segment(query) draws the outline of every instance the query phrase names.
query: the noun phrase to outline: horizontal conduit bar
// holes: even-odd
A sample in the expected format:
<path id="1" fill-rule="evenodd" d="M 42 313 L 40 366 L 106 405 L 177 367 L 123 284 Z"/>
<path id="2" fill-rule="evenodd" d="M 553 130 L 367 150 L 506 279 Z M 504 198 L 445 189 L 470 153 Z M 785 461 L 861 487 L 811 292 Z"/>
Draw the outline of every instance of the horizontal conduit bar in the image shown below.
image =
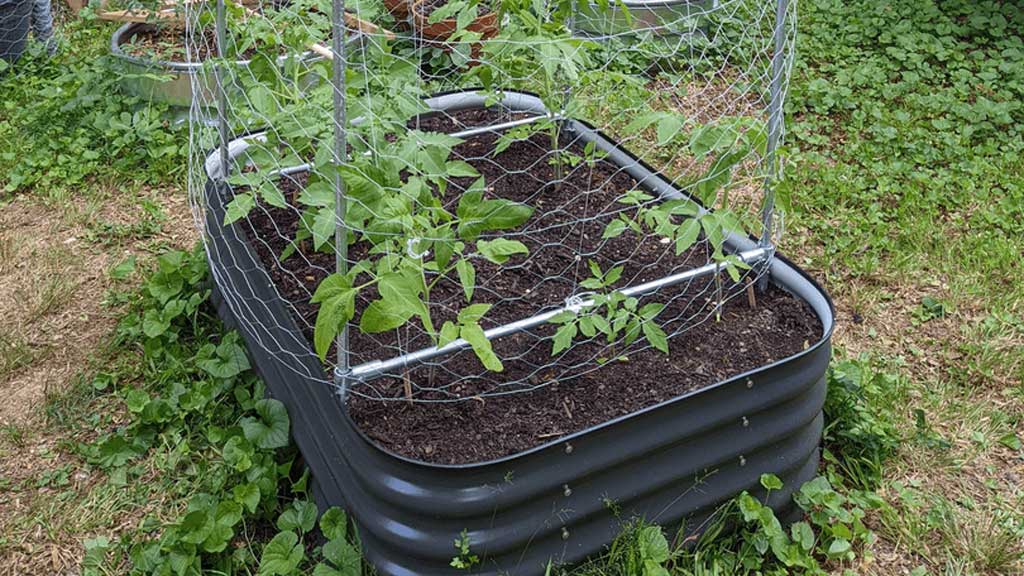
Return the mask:
<path id="1" fill-rule="evenodd" d="M 430 347 L 382 361 L 376 360 L 355 366 L 346 374 L 336 373 L 337 378 L 365 381 L 378 377 L 386 373 L 437 357 L 470 348 L 469 343 L 460 338 L 440 347 Z M 583 309 L 594 305 L 594 299 L 581 300 L 557 309 L 486 330 L 484 334 L 488 341 L 530 329 L 548 322 L 552 318 L 566 311 L 577 313 Z M 705 265 L 635 286 L 626 288 L 620 291 L 624 296 L 641 296 L 689 280 L 712 274 L 719 269 L 719 263 L 710 263 Z M 768 248 L 755 248 L 735 255 L 746 264 L 752 264 L 768 258 L 772 250 Z"/>

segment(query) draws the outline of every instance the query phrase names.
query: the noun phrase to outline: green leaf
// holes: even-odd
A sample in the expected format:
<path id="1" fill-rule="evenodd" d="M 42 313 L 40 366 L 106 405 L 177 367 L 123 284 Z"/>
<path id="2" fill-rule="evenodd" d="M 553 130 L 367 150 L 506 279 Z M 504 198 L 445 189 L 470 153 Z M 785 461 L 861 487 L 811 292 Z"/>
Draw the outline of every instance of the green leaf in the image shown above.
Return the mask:
<path id="1" fill-rule="evenodd" d="M 285 510 L 281 514 L 278 518 L 276 525 L 280 531 L 298 530 L 304 533 L 311 531 L 316 522 L 317 512 L 317 508 L 315 504 L 311 502 L 303 500 L 296 500 Z"/>
<path id="2" fill-rule="evenodd" d="M 351 283 L 346 275 L 334 274 L 322 280 L 310 302 L 320 304 L 314 329 L 314 346 L 317 354 L 323 361 L 332 342 L 354 315 L 356 290 L 351 287 Z"/>
<path id="3" fill-rule="evenodd" d="M 281 448 L 288 445 L 288 437 L 290 421 L 284 404 L 275 399 L 263 399 L 255 402 L 255 409 L 260 418 L 253 418 L 247 417 L 242 419 L 241 424 L 245 437 L 259 448 L 266 449 Z"/>
<path id="4" fill-rule="evenodd" d="M 128 278 L 135 271 L 136 265 L 136 256 L 129 256 L 129 257 L 111 269 L 110 274 L 111 278 L 118 280 L 122 280 Z"/>
<path id="5" fill-rule="evenodd" d="M 326 538 L 330 540 L 341 539 L 346 538 L 347 534 L 348 522 L 346 513 L 341 508 L 333 507 L 327 510 L 320 519 L 320 528 Z"/>
<path id="6" fill-rule="evenodd" d="M 606 226 L 602 235 L 602 239 L 614 238 L 620 236 L 627 229 L 627 225 L 622 219 L 617 219 L 612 221 Z"/>
<path id="7" fill-rule="evenodd" d="M 676 232 L 675 251 L 676 255 L 679 255 L 694 245 L 699 235 L 701 228 L 699 220 L 690 218 L 679 225 Z"/>
<path id="8" fill-rule="evenodd" d="M 828 549 L 827 554 L 831 557 L 838 557 L 847 554 L 852 549 L 851 543 L 847 540 L 842 538 L 838 538 L 833 540 Z"/>
<path id="9" fill-rule="evenodd" d="M 471 302 L 475 286 L 475 269 L 471 262 L 467 259 L 463 258 L 456 262 L 456 270 L 465 294 L 467 302 Z"/>
<path id="10" fill-rule="evenodd" d="M 459 311 L 458 316 L 458 321 L 460 325 L 465 325 L 478 323 L 481 318 L 491 309 L 492 305 L 490 304 L 474 304 L 466 307 Z"/>
<path id="11" fill-rule="evenodd" d="M 773 474 L 765 473 L 760 476 L 760 482 L 763 487 L 768 490 L 779 490 L 783 488 L 783 483 L 779 477 Z"/>
<path id="12" fill-rule="evenodd" d="M 232 467 L 239 472 L 243 472 L 251 468 L 253 463 L 254 450 L 252 445 L 245 437 L 239 436 L 232 436 L 225 444 L 221 452 L 225 463 Z"/>
<path id="13" fill-rule="evenodd" d="M 290 531 L 279 532 L 264 548 L 258 570 L 259 576 L 291 576 L 305 557 L 304 549 L 295 533 Z"/>
<path id="14" fill-rule="evenodd" d="M 814 548 L 815 538 L 813 531 L 807 522 L 801 521 L 794 523 L 791 527 L 791 534 L 793 541 L 800 545 L 804 551 L 809 552 Z"/>
<path id="15" fill-rule="evenodd" d="M 460 237 L 466 240 L 475 240 L 482 232 L 517 228 L 527 221 L 533 213 L 533 208 L 525 204 L 519 203 L 504 199 L 483 200 L 483 178 L 479 178 L 461 197 L 456 213 L 459 220 L 457 232 Z"/>
<path id="16" fill-rule="evenodd" d="M 1022 449 L 1022 443 L 1020 439 L 1014 432 L 1010 432 L 999 439 L 999 443 L 1013 450 L 1017 450 L 1018 451 Z"/>
<path id="17" fill-rule="evenodd" d="M 642 323 L 642 330 L 646 339 L 653 347 L 666 354 L 669 352 L 667 337 L 665 333 L 657 324 L 652 321 L 646 321 Z"/>
<path id="18" fill-rule="evenodd" d="M 668 542 L 659 526 L 648 526 L 640 530 L 638 541 L 641 557 L 647 560 L 660 564 L 664 563 L 668 560 L 670 555 Z"/>
<path id="19" fill-rule="evenodd" d="M 375 300 L 368 305 L 361 316 L 360 321 L 360 329 L 366 333 L 379 333 L 398 328 L 407 322 L 410 318 L 414 316 L 414 311 L 410 310 L 396 310 L 388 305 L 384 300 Z"/>
<path id="20" fill-rule="evenodd" d="M 521 242 L 499 238 L 490 241 L 482 240 L 476 243 L 477 250 L 488 260 L 496 264 L 502 264 L 506 262 L 510 256 L 518 254 L 528 254 L 530 250 Z"/>
<path id="21" fill-rule="evenodd" d="M 562 351 L 570 347 L 573 339 L 577 333 L 577 324 L 573 322 L 564 324 L 558 329 L 553 337 L 553 344 L 552 355 L 556 355 Z"/>
<path id="22" fill-rule="evenodd" d="M 228 225 L 238 220 L 246 217 L 255 205 L 255 199 L 251 193 L 245 192 L 235 195 L 226 207 L 223 224 Z"/>
<path id="23" fill-rule="evenodd" d="M 213 527 L 213 523 L 205 510 L 197 510 L 187 514 L 183 519 L 179 525 L 180 537 L 182 541 L 193 544 L 200 544 L 208 537 Z"/>
<path id="24" fill-rule="evenodd" d="M 238 338 L 237 333 L 231 333 L 217 346 L 213 355 L 207 358 L 198 360 L 197 365 L 212 376 L 224 379 L 232 378 L 249 369 L 250 365 L 244 350 L 237 342 Z"/>
<path id="25" fill-rule="evenodd" d="M 470 344 L 478 358 L 487 370 L 498 372 L 503 371 L 503 366 L 500 360 L 493 351 L 490 341 L 486 337 L 482 328 L 474 322 L 461 326 L 460 331 L 460 336 Z"/>
<path id="26" fill-rule="evenodd" d="M 321 208 L 316 211 L 310 231 L 311 231 L 314 242 L 314 248 L 318 250 L 329 241 L 334 239 L 337 221 L 337 217 L 332 206 L 331 208 Z"/>
<path id="27" fill-rule="evenodd" d="M 662 117 L 658 122 L 656 132 L 657 130 L 658 145 L 663 146 L 669 143 L 679 134 L 683 124 L 683 117 L 674 114 L 670 114 Z"/>
<path id="28" fill-rule="evenodd" d="M 232 489 L 232 494 L 236 502 L 243 506 L 251 513 L 255 513 L 260 502 L 261 496 L 258 486 L 252 483 L 239 484 Z"/>
<path id="29" fill-rule="evenodd" d="M 479 172 L 474 167 L 467 162 L 459 160 L 449 161 L 446 164 L 447 173 L 449 177 L 479 177 Z"/>
<path id="30" fill-rule="evenodd" d="M 342 538 L 329 540 L 323 547 L 322 552 L 325 559 L 334 564 L 339 573 L 345 576 L 358 576 L 361 574 L 362 562 L 360 553 L 353 545 Z"/>
<path id="31" fill-rule="evenodd" d="M 444 346 L 450 343 L 459 337 L 459 326 L 450 321 L 446 321 L 442 326 L 437 343 L 438 346 Z"/>

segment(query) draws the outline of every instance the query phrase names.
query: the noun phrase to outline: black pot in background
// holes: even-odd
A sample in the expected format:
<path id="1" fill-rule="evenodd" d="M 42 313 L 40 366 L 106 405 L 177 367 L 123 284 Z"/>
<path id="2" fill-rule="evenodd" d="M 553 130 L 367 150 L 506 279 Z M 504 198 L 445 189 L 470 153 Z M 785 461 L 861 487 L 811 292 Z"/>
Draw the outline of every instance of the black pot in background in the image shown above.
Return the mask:
<path id="1" fill-rule="evenodd" d="M 21 55 L 24 50 L 29 31 L 32 5 L 31 0 L 0 0 L 0 58 L 10 63 L 14 63 Z"/>

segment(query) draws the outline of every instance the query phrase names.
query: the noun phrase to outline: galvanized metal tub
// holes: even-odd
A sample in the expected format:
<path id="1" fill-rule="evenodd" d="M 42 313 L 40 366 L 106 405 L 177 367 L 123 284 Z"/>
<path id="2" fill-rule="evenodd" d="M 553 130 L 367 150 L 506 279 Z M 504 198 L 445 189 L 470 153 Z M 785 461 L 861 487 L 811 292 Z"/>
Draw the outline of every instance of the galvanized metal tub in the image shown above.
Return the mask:
<path id="1" fill-rule="evenodd" d="M 603 10 L 595 3 L 588 0 L 577 3 L 571 27 L 574 31 L 584 36 L 601 37 L 646 33 L 656 36 L 686 36 L 705 33 L 707 15 L 720 8 L 719 0 L 623 0 L 619 2 L 609 1 L 607 10 Z"/>
<path id="2" fill-rule="evenodd" d="M 216 101 L 216 87 L 215 78 L 212 72 L 200 73 L 204 64 L 153 60 L 137 57 L 123 51 L 122 45 L 127 42 L 136 34 L 154 29 L 154 25 L 143 23 L 128 23 L 117 29 L 111 40 L 111 53 L 125 64 L 127 74 L 122 75 L 121 82 L 124 89 L 130 93 L 151 101 L 179 107 L 191 107 L 195 95 L 212 107 Z M 310 63 L 321 58 L 311 52 L 304 52 L 302 56 L 303 61 Z M 249 60 L 240 60 L 235 63 L 235 71 L 246 68 L 249 64 Z M 285 57 L 281 57 L 278 62 L 283 62 Z"/>
<path id="3" fill-rule="evenodd" d="M 456 552 L 452 543 L 464 529 L 481 563 L 468 573 L 540 575 L 550 562 L 574 563 L 602 550 L 634 516 L 694 532 L 721 504 L 744 489 L 760 494 L 759 475 L 773 472 L 785 482 L 785 489 L 771 494 L 769 504 L 782 515 L 792 510 L 791 492 L 816 474 L 834 310 L 825 291 L 784 257 L 775 257 L 770 268 L 772 282 L 806 301 L 823 322 L 823 336 L 801 353 L 708 387 L 503 459 L 464 465 L 440 465 L 407 459 L 374 445 L 350 420 L 344 405 L 274 287 L 241 224 L 221 225 L 230 191 L 222 181 L 218 153 L 207 159 L 206 217 L 208 257 L 220 291 L 231 291 L 231 298 L 215 297 L 220 315 L 243 334 L 256 369 L 265 380 L 269 393 L 289 407 L 295 439 L 314 476 L 316 497 L 321 506 L 342 506 L 355 521 L 366 558 L 385 576 L 466 573 L 448 566 Z M 590 126 L 569 120 L 566 127 L 579 137 L 594 143 L 650 192 L 669 198 L 684 195 L 677 187 Z M 431 107 L 448 110 L 483 106 L 483 98 L 469 91 L 429 99 Z M 524 94 L 508 94 L 502 104 L 515 111 L 543 112 L 539 98 Z M 726 243 L 731 251 L 752 249 L 754 241 L 733 235 Z M 229 148 L 230 155 L 243 163 L 248 140 L 239 138 Z M 281 350 L 268 353 L 270 342 Z"/>

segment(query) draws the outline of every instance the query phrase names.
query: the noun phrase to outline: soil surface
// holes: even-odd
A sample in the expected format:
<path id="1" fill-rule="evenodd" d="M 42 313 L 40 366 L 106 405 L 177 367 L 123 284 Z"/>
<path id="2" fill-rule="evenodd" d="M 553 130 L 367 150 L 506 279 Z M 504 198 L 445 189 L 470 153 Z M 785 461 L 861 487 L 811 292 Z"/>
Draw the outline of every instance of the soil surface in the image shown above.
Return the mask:
<path id="1" fill-rule="evenodd" d="M 509 455 L 672 398 L 797 353 L 821 338 L 821 322 L 804 302 L 774 287 L 757 296 L 755 307 L 749 305 L 745 284 L 735 285 L 723 274 L 721 298 L 725 303 L 716 315 L 717 286 L 711 276 L 669 287 L 640 301 L 667 304 L 657 321 L 669 335 L 670 356 L 639 342 L 629 346 L 578 336 L 572 349 L 551 357 L 554 326 L 549 324 L 492 341 L 505 367 L 502 373 L 487 372 L 470 350 L 425 363 L 405 372 L 355 385 L 348 404 L 353 420 L 369 437 L 388 450 L 419 460 L 450 464 L 484 461 Z M 635 285 L 705 264 L 709 259 L 705 243 L 679 254 L 656 235 L 639 236 L 628 232 L 614 239 L 602 240 L 603 229 L 618 213 L 633 214 L 633 209 L 616 201 L 637 183 L 613 164 L 600 161 L 567 167 L 559 186 L 547 132 L 515 143 L 494 156 L 494 134 L 473 137 L 455 148 L 452 156 L 470 162 L 487 180 L 487 198 L 500 197 L 532 205 L 536 211 L 519 230 L 502 235 L 529 246 L 529 256 L 517 256 L 500 266 L 475 258 L 476 286 L 472 302 L 494 304 L 480 324 L 486 329 L 563 306 L 568 297 L 587 291 L 577 284 L 591 275 L 586 262 L 596 261 L 603 270 L 622 265 L 623 273 L 615 288 Z M 282 296 L 291 303 L 299 325 L 311 340 L 318 307 L 308 301 L 319 282 L 334 269 L 334 255 L 300 246 L 298 253 L 280 262 L 279 255 L 291 243 L 299 224 L 297 210 L 259 206 L 242 222 Z M 355 324 L 350 336 L 352 364 L 387 358 L 431 346 L 431 341 L 416 321 L 388 334 L 362 335 L 357 328 L 359 314 L 377 294 L 367 289 L 357 299 Z M 455 273 L 439 280 L 430 295 L 432 322 L 438 327 L 467 303 Z M 508 119 L 512 113 L 473 110 L 419 120 L 420 129 L 444 131 Z M 453 179 L 442 200 L 453 214 L 460 194 L 474 179 Z M 307 181 L 305 173 L 281 180 L 281 188 L 291 205 Z M 350 246 L 350 260 L 366 259 L 370 247 L 364 241 Z M 565 133 L 559 146 L 580 157 L 584 148 Z M 416 402 L 404 401 L 410 389 Z"/>
<path id="2" fill-rule="evenodd" d="M 188 60 L 186 52 L 186 32 L 183 26 L 164 25 L 136 31 L 121 45 L 122 50 L 129 55 L 141 58 L 166 62 L 184 63 Z M 194 47 L 193 60 L 205 60 L 216 57 L 217 47 L 216 32 L 213 26 L 206 26 L 202 33 L 202 39 L 193 39 Z M 249 59 L 257 53 L 259 46 L 251 45 L 239 55 L 239 59 Z"/>

